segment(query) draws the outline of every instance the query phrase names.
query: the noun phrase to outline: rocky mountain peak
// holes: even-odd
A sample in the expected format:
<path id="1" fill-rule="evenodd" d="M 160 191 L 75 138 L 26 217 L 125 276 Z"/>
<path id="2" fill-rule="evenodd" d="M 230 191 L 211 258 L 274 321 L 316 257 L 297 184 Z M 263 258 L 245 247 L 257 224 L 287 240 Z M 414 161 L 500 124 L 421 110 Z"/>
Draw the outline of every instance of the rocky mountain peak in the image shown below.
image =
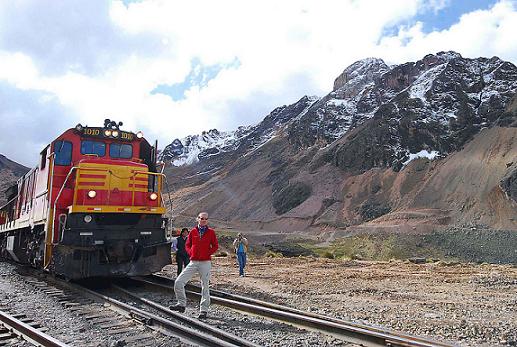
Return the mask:
<path id="1" fill-rule="evenodd" d="M 441 62 L 445 62 L 450 61 L 454 59 L 463 59 L 463 57 L 458 53 L 454 51 L 442 51 L 435 54 L 429 54 L 425 56 L 422 60 L 422 62 L 427 63 L 429 63 L 438 60 Z"/>
<path id="2" fill-rule="evenodd" d="M 340 138 L 350 130 L 357 127 L 371 119 L 376 118 L 376 128 L 365 134 L 365 141 L 383 128 L 380 140 L 392 154 L 382 155 L 367 165 L 359 165 L 363 170 L 379 163 L 393 163 L 401 159 L 407 160 L 410 154 L 425 150 L 429 152 L 436 151 L 443 156 L 458 148 L 482 128 L 491 125 L 501 113 L 517 89 L 517 67 L 496 57 L 468 59 L 455 52 L 441 52 L 425 56 L 421 60 L 388 67 L 382 61 L 369 59 L 351 64 L 339 78 L 336 89 L 313 105 L 306 114 L 290 127 L 289 141 L 298 148 L 310 147 L 316 143 L 329 144 Z M 353 155 L 355 162 L 362 156 Z M 347 159 L 343 164 L 352 165 Z"/>
<path id="3" fill-rule="evenodd" d="M 11 172 L 16 176 L 21 176 L 25 174 L 29 169 L 28 168 L 13 161 L 1 154 L 0 155 L 0 171 L 6 170 Z"/>
<path id="4" fill-rule="evenodd" d="M 348 67 L 335 79 L 334 84 L 333 91 L 337 91 L 347 85 L 349 90 L 358 90 L 367 84 L 372 82 L 384 72 L 388 70 L 389 68 L 382 59 L 376 58 L 368 58 L 357 61 Z"/>
<path id="5" fill-rule="evenodd" d="M 491 125 L 501 113 L 517 89 L 517 67 L 496 57 L 471 59 L 462 57 L 458 52 L 449 51 L 429 54 L 418 61 L 389 66 L 381 59 L 375 58 L 362 59 L 350 65 L 336 78 L 333 91 L 322 98 L 305 96 L 294 104 L 277 107 L 258 124 L 253 126 L 241 127 L 234 131 L 224 132 L 212 129 L 199 134 L 176 140 L 164 149 L 161 159 L 172 160 L 174 165 L 192 164 L 201 159 L 212 158 L 221 155 L 243 155 L 261 146 L 281 132 L 286 133 L 289 143 L 299 150 L 318 144 L 323 147 L 333 143 L 351 130 L 361 126 L 370 120 L 375 120 L 375 128 L 363 136 L 357 136 L 343 148 L 337 145 L 334 159 L 338 166 L 356 167 L 365 170 L 377 165 L 383 165 L 399 168 L 417 153 L 424 152 L 443 156 L 458 148 L 481 129 Z M 376 136 L 380 136 L 375 141 L 384 143 L 382 147 L 373 146 L 378 154 L 368 156 L 369 163 L 358 162 L 366 158 L 358 154 L 348 158 L 344 151 L 356 141 L 363 141 L 351 153 L 366 147 Z"/>
<path id="6" fill-rule="evenodd" d="M 240 126 L 234 131 L 223 132 L 216 129 L 205 131 L 197 135 L 190 135 L 182 139 L 176 139 L 170 144 L 164 148 L 160 155 L 160 159 L 164 161 L 171 161 L 174 166 L 178 166 L 194 164 L 201 160 L 214 159 L 219 159 L 220 155 L 235 153 L 242 155 L 253 151 L 277 135 L 276 133 L 305 113 L 309 107 L 320 98 L 313 96 L 304 96 L 294 104 L 277 107 L 258 124 L 253 126 Z"/>

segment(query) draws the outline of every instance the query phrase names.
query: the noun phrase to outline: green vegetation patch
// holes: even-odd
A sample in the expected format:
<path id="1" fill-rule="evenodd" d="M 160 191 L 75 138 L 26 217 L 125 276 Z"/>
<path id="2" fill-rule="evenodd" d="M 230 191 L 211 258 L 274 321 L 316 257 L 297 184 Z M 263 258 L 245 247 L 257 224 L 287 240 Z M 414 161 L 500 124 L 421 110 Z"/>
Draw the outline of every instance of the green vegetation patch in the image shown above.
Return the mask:
<path id="1" fill-rule="evenodd" d="M 458 262 L 494 263 L 517 264 L 517 231 L 492 230 L 479 228 L 455 228 L 446 229 L 423 235 L 415 234 L 394 234 L 382 233 L 370 234 L 364 233 L 338 239 L 331 243 L 324 246 L 316 241 L 307 239 L 275 240 L 251 241 L 250 248 L 250 254 L 272 257 L 284 257 L 315 256 L 330 259 L 350 259 L 388 261 L 394 259 L 404 260 L 417 258 L 426 261 L 440 260 Z M 218 233 L 221 248 L 220 253 L 233 254 L 233 242 L 236 232 L 232 231 Z"/>
<path id="2" fill-rule="evenodd" d="M 436 231 L 427 235 L 405 234 L 362 234 L 339 239 L 327 246 L 320 246 L 316 244 L 305 243 L 304 247 L 311 250 L 319 256 L 325 258 L 348 259 L 377 260 L 386 261 L 392 259 L 404 259 L 417 258 L 451 260 L 465 262 L 473 262 L 504 263 L 517 264 L 517 231 L 507 231 L 479 229 L 475 230 L 454 228 L 444 231 Z"/>
<path id="3" fill-rule="evenodd" d="M 312 246 L 313 251 L 321 257 L 343 259 L 385 260 L 396 259 L 405 259 L 416 256 L 438 256 L 438 252 L 427 249 L 422 245 L 418 237 L 411 235 L 388 235 L 377 234 L 373 235 L 361 235 L 349 237 L 337 240 L 328 246 L 321 247 L 317 245 Z"/>

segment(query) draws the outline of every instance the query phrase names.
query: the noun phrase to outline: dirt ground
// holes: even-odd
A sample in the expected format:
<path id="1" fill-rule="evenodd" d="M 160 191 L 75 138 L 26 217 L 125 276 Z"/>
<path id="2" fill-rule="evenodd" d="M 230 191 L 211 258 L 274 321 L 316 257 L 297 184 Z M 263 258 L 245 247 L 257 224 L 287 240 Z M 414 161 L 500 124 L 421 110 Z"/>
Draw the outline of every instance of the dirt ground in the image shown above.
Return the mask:
<path id="1" fill-rule="evenodd" d="M 440 262 L 420 264 L 414 264 L 407 261 L 377 262 L 336 260 L 308 257 L 286 258 L 249 258 L 245 277 L 238 277 L 238 268 L 234 257 L 214 258 L 211 285 L 214 288 L 247 295 L 302 309 L 353 321 L 374 325 L 440 340 L 444 340 L 463 346 L 517 346 L 517 267 L 512 265 L 466 264 Z"/>

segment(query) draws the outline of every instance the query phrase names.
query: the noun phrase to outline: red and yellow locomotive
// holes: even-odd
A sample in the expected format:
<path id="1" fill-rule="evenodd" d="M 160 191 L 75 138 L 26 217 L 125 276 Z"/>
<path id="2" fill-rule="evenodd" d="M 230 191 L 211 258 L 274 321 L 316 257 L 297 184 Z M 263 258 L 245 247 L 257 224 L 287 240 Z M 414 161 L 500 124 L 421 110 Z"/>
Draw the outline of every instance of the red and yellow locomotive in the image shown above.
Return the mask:
<path id="1" fill-rule="evenodd" d="M 167 232 L 168 219 L 163 217 L 166 211 L 161 191 L 165 176 L 157 171 L 156 146 L 151 146 L 143 137 L 141 131 L 135 134 L 118 129 L 122 124 L 106 119 L 104 127 L 84 127 L 80 124 L 66 131 L 42 150 L 38 166 L 32 169 L 7 190 L 8 203 L 0 208 L 0 256 L 12 258 L 19 262 L 31 264 L 71 279 L 104 276 L 133 276 L 149 274 L 157 271 L 171 262 L 170 243 Z"/>

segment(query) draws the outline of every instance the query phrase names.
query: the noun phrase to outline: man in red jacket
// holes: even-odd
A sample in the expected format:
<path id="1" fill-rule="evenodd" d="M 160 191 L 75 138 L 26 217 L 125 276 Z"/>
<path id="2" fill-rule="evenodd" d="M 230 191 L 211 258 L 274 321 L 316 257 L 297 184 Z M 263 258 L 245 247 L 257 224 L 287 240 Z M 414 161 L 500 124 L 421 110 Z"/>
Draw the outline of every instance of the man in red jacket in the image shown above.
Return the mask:
<path id="1" fill-rule="evenodd" d="M 214 230 L 208 227 L 208 212 L 200 212 L 197 218 L 197 226 L 192 229 L 189 234 L 185 244 L 186 250 L 190 257 L 190 262 L 176 279 L 174 288 L 177 301 L 176 305 L 170 307 L 171 310 L 183 313 L 186 308 L 185 284 L 191 279 L 195 273 L 199 273 L 202 286 L 202 295 L 200 305 L 200 313 L 198 317 L 200 319 L 206 318 L 210 303 L 209 282 L 211 266 L 211 255 L 217 251 L 218 247 L 218 241 Z"/>

